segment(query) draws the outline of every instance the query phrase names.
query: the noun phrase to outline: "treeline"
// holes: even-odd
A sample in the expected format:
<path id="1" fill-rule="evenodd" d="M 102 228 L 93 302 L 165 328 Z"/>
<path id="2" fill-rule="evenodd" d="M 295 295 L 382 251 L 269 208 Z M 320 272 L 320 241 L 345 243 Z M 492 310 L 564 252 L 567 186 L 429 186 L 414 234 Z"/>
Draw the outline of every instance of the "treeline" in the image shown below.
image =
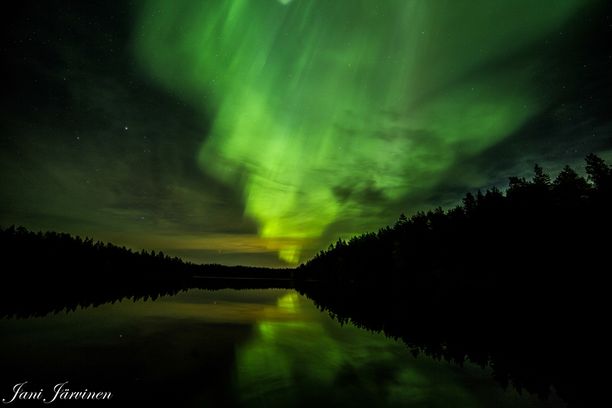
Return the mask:
<path id="1" fill-rule="evenodd" d="M 95 277 L 115 277 L 127 280 L 140 279 L 153 280 L 157 279 L 178 278 L 189 276 L 196 271 L 196 265 L 185 262 L 176 257 L 170 257 L 162 252 L 144 251 L 137 252 L 127 248 L 64 233 L 52 232 L 32 232 L 23 227 L 12 226 L 5 229 L 0 229 L 0 247 L 5 265 L 10 265 L 3 274 L 4 278 L 34 275 L 40 278 L 52 280 L 56 277 L 70 275 L 77 280 Z"/>
<path id="2" fill-rule="evenodd" d="M 0 316 L 12 316 L 23 317 L 45 314 L 62 310 L 74 310 L 78 307 L 94 306 L 128 297 L 134 300 L 152 298 L 175 293 L 188 287 L 195 266 L 159 252 L 135 251 L 115 245 L 55 232 L 32 232 L 22 227 L 11 227 L 0 230 L 0 258 L 3 266 L 0 275 Z"/>
<path id="3" fill-rule="evenodd" d="M 229 266 L 218 264 L 206 264 L 198 268 L 194 275 L 194 276 L 204 278 L 242 279 L 257 279 L 280 280 L 290 280 L 293 276 L 293 269 L 285 268 L 275 268 L 255 267 L 238 265 L 236 266 Z"/>
<path id="4" fill-rule="evenodd" d="M 511 177 L 505 193 L 496 188 L 466 194 L 461 205 L 447 211 L 440 208 L 426 212 L 419 212 L 408 219 L 403 214 L 394 226 L 382 228 L 376 233 L 369 233 L 354 237 L 348 241 L 340 240 L 297 269 L 296 277 L 353 284 L 392 283 L 418 288 L 418 292 L 443 297 L 451 292 L 471 293 L 483 295 L 482 291 L 520 289 L 538 292 L 542 287 L 551 288 L 557 285 L 590 285 L 589 276 L 603 273 L 610 262 L 607 255 L 610 245 L 612 206 L 612 170 L 601 158 L 592 154 L 586 157 L 586 180 L 567 165 L 553 180 L 536 164 L 533 179 Z"/>
<path id="5" fill-rule="evenodd" d="M 0 316 L 26 317 L 97 305 L 122 299 L 145 300 L 173 294 L 189 288 L 201 288 L 205 289 L 283 287 L 289 286 L 282 278 L 289 278 L 290 271 L 261 268 L 235 267 L 220 265 L 198 265 L 154 251 L 137 251 L 107 243 L 56 232 L 32 232 L 23 227 L 12 227 L 0 229 Z"/>

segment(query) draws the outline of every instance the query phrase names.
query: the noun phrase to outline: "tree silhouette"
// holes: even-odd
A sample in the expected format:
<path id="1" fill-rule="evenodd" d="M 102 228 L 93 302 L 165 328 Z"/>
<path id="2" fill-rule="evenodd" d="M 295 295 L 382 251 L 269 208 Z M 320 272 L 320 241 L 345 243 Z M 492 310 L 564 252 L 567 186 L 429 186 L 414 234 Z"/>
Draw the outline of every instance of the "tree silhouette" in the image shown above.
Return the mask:
<path id="1" fill-rule="evenodd" d="M 585 169 L 589 180 L 593 184 L 595 189 L 601 192 L 609 194 L 612 186 L 612 168 L 606 165 L 605 161 L 599 157 L 593 154 L 589 154 L 586 158 L 586 165 Z"/>

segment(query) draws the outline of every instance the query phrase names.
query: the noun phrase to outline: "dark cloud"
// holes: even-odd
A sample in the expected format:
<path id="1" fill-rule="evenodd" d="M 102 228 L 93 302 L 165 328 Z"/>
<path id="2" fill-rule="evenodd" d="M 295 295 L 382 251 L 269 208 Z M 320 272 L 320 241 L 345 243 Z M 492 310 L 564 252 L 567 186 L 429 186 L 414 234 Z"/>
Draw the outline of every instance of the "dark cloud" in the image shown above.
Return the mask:
<path id="1" fill-rule="evenodd" d="M 362 205 L 371 206 L 379 206 L 384 204 L 389 200 L 385 195 L 383 190 L 377 187 L 373 181 L 367 181 L 362 183 L 345 186 L 335 186 L 332 190 L 337 199 L 342 203 L 347 204 L 350 200 Z"/>

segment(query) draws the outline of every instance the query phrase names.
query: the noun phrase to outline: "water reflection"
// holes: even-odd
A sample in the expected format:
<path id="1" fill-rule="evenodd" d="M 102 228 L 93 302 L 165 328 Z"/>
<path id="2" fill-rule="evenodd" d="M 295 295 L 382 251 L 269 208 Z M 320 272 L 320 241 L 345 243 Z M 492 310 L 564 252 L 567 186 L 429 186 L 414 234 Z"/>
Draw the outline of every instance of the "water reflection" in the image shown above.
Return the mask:
<path id="1" fill-rule="evenodd" d="M 74 312 L 26 319 L 0 319 L 2 376 L 0 384 L 0 397 L 9 397 L 11 385 L 26 380 L 45 389 L 67 379 L 74 388 L 109 389 L 115 393 L 114 402 L 129 401 L 139 405 L 164 403 L 173 406 L 335 406 L 520 407 L 563 406 L 555 397 L 545 403 L 530 395 L 520 395 L 512 389 L 503 390 L 491 377 L 491 371 L 469 364 L 460 367 L 423 356 L 415 358 L 402 343 L 348 324 L 342 325 L 317 309 L 311 301 L 292 290 L 227 290 L 209 291 L 194 289 L 153 301 L 123 301 Z"/>

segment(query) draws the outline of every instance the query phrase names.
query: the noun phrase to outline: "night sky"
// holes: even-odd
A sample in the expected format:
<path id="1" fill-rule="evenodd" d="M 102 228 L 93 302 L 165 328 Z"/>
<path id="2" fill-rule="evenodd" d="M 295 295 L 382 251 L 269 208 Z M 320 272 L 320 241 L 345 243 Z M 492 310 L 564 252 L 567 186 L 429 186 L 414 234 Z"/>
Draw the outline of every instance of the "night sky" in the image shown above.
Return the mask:
<path id="1" fill-rule="evenodd" d="M 302 262 L 333 241 L 394 223 L 400 213 L 455 205 L 466 191 L 504 185 L 510 175 L 529 175 L 536 161 L 553 174 L 567 163 L 581 169 L 584 156 L 592 151 L 612 161 L 612 5 L 606 0 L 379 0 L 145 0 L 141 1 L 68 1 L 20 2 L 19 9 L 3 11 L 2 58 L 4 66 L 0 142 L 0 225 L 68 232 L 135 248 L 160 250 L 196 262 L 281 266 Z"/>

